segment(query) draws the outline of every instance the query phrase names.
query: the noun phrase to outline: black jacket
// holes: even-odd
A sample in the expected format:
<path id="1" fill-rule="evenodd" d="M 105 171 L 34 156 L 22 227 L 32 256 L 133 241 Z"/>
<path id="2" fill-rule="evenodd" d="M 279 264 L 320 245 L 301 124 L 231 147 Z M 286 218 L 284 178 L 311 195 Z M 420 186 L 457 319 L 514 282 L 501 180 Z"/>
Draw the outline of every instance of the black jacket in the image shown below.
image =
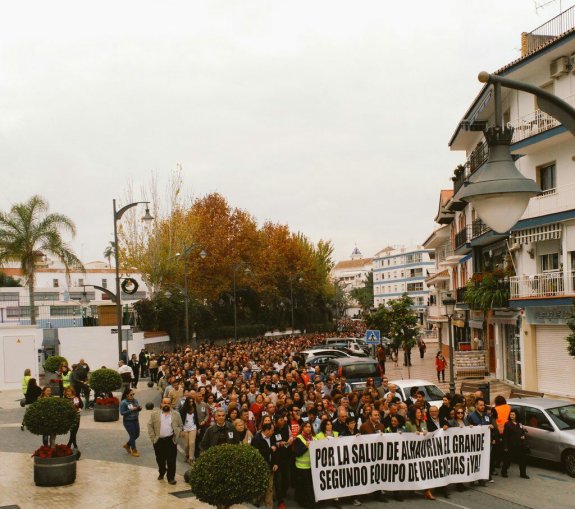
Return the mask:
<path id="1" fill-rule="evenodd" d="M 271 447 L 276 447 L 276 439 L 273 433 L 269 439 L 270 441 L 270 446 L 263 436 L 262 432 L 258 432 L 251 441 L 251 445 L 258 450 L 270 468 L 277 464 L 276 457 L 275 459 L 276 454 Z"/>
<path id="2" fill-rule="evenodd" d="M 209 427 L 206 431 L 200 445 L 200 449 L 202 452 L 213 446 L 225 443 L 230 444 L 235 444 L 240 443 L 234 426 L 229 422 L 227 420 L 221 428 L 216 424 Z"/>

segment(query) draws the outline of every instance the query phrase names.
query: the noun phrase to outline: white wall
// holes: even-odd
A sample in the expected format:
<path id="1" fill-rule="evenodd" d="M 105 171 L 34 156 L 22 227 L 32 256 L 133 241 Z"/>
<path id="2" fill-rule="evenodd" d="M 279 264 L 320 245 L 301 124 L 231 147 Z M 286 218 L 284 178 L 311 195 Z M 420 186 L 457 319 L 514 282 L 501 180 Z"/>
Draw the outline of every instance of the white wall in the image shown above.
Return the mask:
<path id="1" fill-rule="evenodd" d="M 98 327 L 64 328 L 58 328 L 58 336 L 60 343 L 60 355 L 65 357 L 70 365 L 77 363 L 82 357 L 89 366 L 91 370 L 95 370 L 104 366 L 108 368 L 117 369 L 118 365 L 118 350 L 117 333 L 112 333 L 112 327 L 106 326 L 100 326 Z"/>
<path id="2" fill-rule="evenodd" d="M 0 325 L 0 389 L 13 389 L 21 387 L 24 371 L 27 367 L 31 369 L 32 376 L 38 380 L 39 376 L 38 369 L 38 351 L 41 347 L 42 343 L 43 334 L 42 330 L 35 327 L 25 326 L 6 326 Z"/>

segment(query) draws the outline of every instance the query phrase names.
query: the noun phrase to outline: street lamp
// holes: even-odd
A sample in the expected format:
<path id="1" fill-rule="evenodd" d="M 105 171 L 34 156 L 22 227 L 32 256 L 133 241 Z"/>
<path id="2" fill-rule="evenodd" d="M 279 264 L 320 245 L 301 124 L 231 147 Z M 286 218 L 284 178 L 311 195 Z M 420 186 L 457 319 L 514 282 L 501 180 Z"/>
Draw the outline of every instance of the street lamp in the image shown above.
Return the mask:
<path id="1" fill-rule="evenodd" d="M 242 261 L 233 266 L 233 300 L 234 322 L 234 340 L 237 341 L 237 314 L 236 291 L 236 273 L 241 267 L 245 267 L 244 270 L 244 274 L 248 276 L 251 272 L 251 269 L 247 266 L 245 262 Z"/>
<path id="2" fill-rule="evenodd" d="M 294 334 L 294 330 L 295 326 L 294 321 L 294 308 L 293 287 L 293 282 L 296 278 L 299 283 L 303 282 L 303 277 L 299 277 L 296 275 L 294 275 L 289 278 L 290 284 L 290 288 L 291 310 L 291 331 L 292 335 Z"/>
<path id="3" fill-rule="evenodd" d="M 116 309 L 118 333 L 118 353 L 120 361 L 122 357 L 122 316 L 121 295 L 120 282 L 119 265 L 118 242 L 117 223 L 122 217 L 127 210 L 140 204 L 146 204 L 145 214 L 141 220 L 148 224 L 154 219 L 149 210 L 149 202 L 135 202 L 127 205 L 117 210 L 116 207 L 116 200 L 113 199 L 114 234 L 115 269 L 116 297 Z"/>
<path id="4" fill-rule="evenodd" d="M 176 253 L 176 257 L 183 258 L 184 266 L 184 286 L 185 314 L 185 331 L 186 345 L 190 345 L 189 330 L 189 299 L 187 278 L 187 274 L 188 264 L 187 266 L 188 259 L 194 250 L 201 247 L 200 243 L 195 242 L 189 246 L 184 245 L 182 253 Z M 207 255 L 206 252 L 202 249 L 199 254 L 200 258 L 204 259 Z M 192 345 L 195 349 L 195 339 L 194 341 L 194 345 Z"/>
<path id="5" fill-rule="evenodd" d="M 489 149 L 488 161 L 466 181 L 457 197 L 463 201 L 471 203 L 479 216 L 490 228 L 499 233 L 504 233 L 511 229 L 524 213 L 530 199 L 542 191 L 534 181 L 523 176 L 516 168 L 509 152 L 514 128 L 503 126 L 501 100 L 501 86 L 530 93 L 536 96 L 537 104 L 540 109 L 558 120 L 570 132 L 575 136 L 575 109 L 560 98 L 536 86 L 485 72 L 481 72 L 478 77 L 480 82 L 490 84 L 494 86 L 495 127 L 490 127 L 484 132 Z"/>
<path id="6" fill-rule="evenodd" d="M 451 396 L 453 397 L 455 393 L 454 368 L 454 351 L 453 342 L 452 319 L 455 309 L 456 300 L 451 297 L 453 296 L 449 293 L 445 299 L 444 298 L 442 302 L 445 307 L 448 320 L 449 346 L 450 367 L 449 380 L 449 388 Z"/>

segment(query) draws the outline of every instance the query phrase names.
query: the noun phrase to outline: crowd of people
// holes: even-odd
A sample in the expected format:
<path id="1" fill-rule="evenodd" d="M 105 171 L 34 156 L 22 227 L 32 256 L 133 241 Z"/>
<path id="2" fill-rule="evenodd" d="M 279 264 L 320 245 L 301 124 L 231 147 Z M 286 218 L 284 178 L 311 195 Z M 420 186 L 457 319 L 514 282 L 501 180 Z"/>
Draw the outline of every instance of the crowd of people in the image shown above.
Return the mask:
<path id="1" fill-rule="evenodd" d="M 312 485 L 309 446 L 313 440 L 376 433 L 412 433 L 423 434 L 448 427 L 489 426 L 491 439 L 490 477 L 479 482 L 485 485 L 501 467 L 501 475 L 506 478 L 511 462 L 519 463 L 521 477 L 527 478 L 525 456 L 526 433 L 516 414 L 501 396 L 496 397 L 494 407 L 487 406 L 481 393 L 445 396 L 441 407 L 431 406 L 416 387 L 405 401 L 384 374 L 379 387 L 369 378 L 363 391 L 353 390 L 347 380 L 333 373 L 326 377 L 318 367 L 308 370 L 298 352 L 322 342 L 325 335 L 303 335 L 280 339 L 263 339 L 246 342 L 232 342 L 221 346 L 207 345 L 148 355 L 143 373 L 148 374 L 161 394 L 161 407 L 152 412 L 147 429 L 156 457 L 160 481 L 166 476 L 169 483 L 175 483 L 177 448 L 179 443 L 187 463 L 192 464 L 202 452 L 221 444 L 250 444 L 262 454 L 270 469 L 270 483 L 260 503 L 271 508 L 275 499 L 279 509 L 284 509 L 288 490 L 293 488 L 296 501 L 303 507 L 314 508 L 316 504 Z M 129 439 L 123 446 L 132 456 L 139 456 L 136 444 L 140 433 L 139 415 L 142 408 L 135 397 L 134 383 L 126 383 L 119 410 Z M 400 491 L 386 493 L 379 491 L 372 495 L 385 502 L 390 496 L 402 501 L 407 493 Z M 361 505 L 363 497 L 350 497 L 346 502 Z M 436 499 L 432 490 L 424 490 L 424 497 L 430 500 Z M 444 496 L 449 497 L 449 488 L 445 486 L 437 489 Z M 79 399 L 72 388 L 67 397 Z M 467 490 L 466 484 L 458 484 L 456 490 Z M 330 501 L 339 509 L 343 500 Z"/>

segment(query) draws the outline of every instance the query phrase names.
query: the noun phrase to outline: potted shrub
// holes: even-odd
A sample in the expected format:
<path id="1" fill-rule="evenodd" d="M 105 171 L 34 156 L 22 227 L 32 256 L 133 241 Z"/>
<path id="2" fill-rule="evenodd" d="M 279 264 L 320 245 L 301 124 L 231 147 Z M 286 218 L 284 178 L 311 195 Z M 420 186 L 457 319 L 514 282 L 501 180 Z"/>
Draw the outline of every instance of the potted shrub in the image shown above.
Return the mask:
<path id="1" fill-rule="evenodd" d="M 52 390 L 52 395 L 56 396 L 60 396 L 60 388 L 61 376 L 59 371 L 60 367 L 63 363 L 67 364 L 67 359 L 61 356 L 49 356 L 44 362 L 43 366 L 45 373 L 45 381 L 44 385 L 49 386 Z"/>
<path id="2" fill-rule="evenodd" d="M 122 380 L 120 375 L 117 371 L 107 368 L 101 368 L 91 373 L 89 384 L 94 391 L 96 397 L 94 407 L 94 420 L 100 422 L 106 422 L 117 421 L 119 418 L 119 399 L 113 396 L 112 391 L 119 390 L 122 386 Z"/>
<path id="3" fill-rule="evenodd" d="M 267 487 L 270 474 L 269 468 L 262 456 L 256 449 L 248 445 L 236 445 L 225 444 L 215 446 L 202 453 L 194 463 L 189 475 L 192 490 L 199 500 L 216 506 L 220 509 L 225 509 L 232 505 L 247 502 L 252 503 L 263 495 Z"/>
<path id="4" fill-rule="evenodd" d="M 55 443 L 56 436 L 68 433 L 76 419 L 76 410 L 67 398 L 41 398 L 27 408 L 24 418 L 24 424 L 29 431 L 35 434 L 49 437 L 49 444 L 41 447 L 34 452 L 34 481 L 37 486 L 60 486 L 73 483 L 76 478 L 76 463 L 79 456 L 69 446 Z"/>

